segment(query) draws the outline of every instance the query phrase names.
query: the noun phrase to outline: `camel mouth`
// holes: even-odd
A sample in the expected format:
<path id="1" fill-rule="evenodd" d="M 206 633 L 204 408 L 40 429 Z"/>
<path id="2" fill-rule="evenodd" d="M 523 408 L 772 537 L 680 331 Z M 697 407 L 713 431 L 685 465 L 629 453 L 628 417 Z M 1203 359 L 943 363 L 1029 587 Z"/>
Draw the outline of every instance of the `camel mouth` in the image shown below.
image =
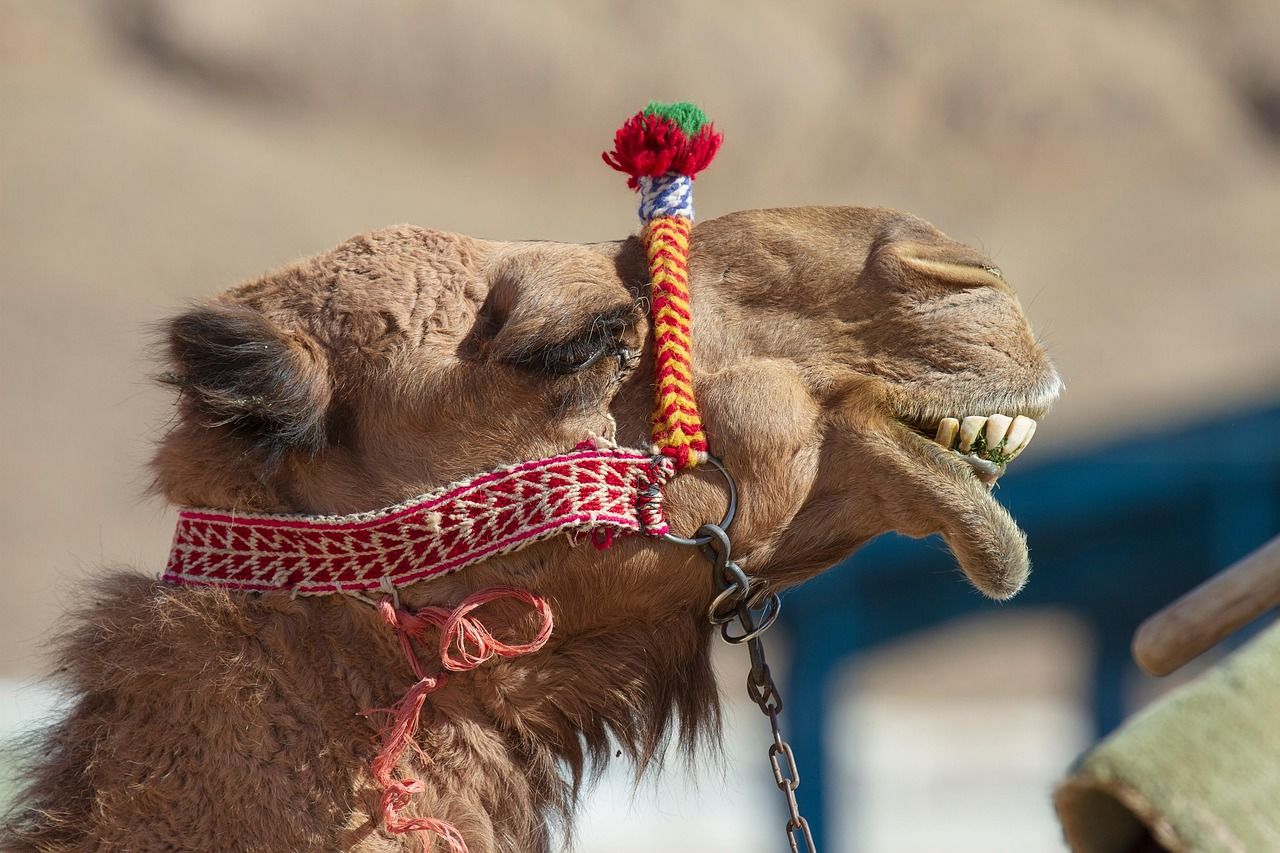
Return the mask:
<path id="1" fill-rule="evenodd" d="M 1045 416 L 1064 388 L 1057 371 L 1050 366 L 1034 384 L 1002 393 L 969 395 L 956 388 L 915 394 L 896 402 L 896 420 L 917 436 L 926 439 L 965 463 L 977 478 L 989 489 L 994 487 L 1009 465 L 1025 451 L 1036 433 L 1039 420 Z"/>
<path id="2" fill-rule="evenodd" d="M 928 419 L 898 419 L 913 433 L 952 453 L 969 467 L 973 473 L 988 489 L 992 489 L 1007 469 L 1009 464 L 1024 452 L 1034 436 L 1038 425 L 1037 417 L 1022 413 L 1008 414 L 999 412 L 986 415 L 951 415 Z M 1043 416 L 1043 408 L 1029 409 L 1039 416 Z"/>

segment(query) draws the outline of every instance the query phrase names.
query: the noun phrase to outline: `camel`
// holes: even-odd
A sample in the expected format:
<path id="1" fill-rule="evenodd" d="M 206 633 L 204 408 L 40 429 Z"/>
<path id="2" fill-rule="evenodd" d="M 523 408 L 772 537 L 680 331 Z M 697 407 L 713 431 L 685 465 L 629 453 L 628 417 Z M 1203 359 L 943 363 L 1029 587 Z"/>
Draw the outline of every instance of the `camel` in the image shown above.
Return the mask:
<path id="1" fill-rule="evenodd" d="M 178 390 L 175 421 L 154 455 L 155 489 L 174 505 L 262 512 L 349 513 L 385 506 L 502 465 L 563 452 L 589 436 L 645 448 L 653 385 L 644 253 L 636 237 L 605 243 L 498 242 L 403 225 L 367 233 L 191 308 L 166 324 L 166 381 Z M 1029 574 L 1025 539 L 989 487 L 1060 392 L 1060 379 L 999 270 L 985 257 L 912 216 L 877 208 L 830 207 L 745 211 L 701 223 L 693 231 L 690 260 L 697 394 L 713 450 L 738 480 L 740 504 L 733 530 L 733 552 L 747 574 L 780 591 L 813 576 L 881 533 L 941 534 L 971 584 L 996 600 L 1015 594 Z M 378 724 L 360 712 L 394 703 L 414 679 L 394 636 L 368 603 L 346 595 L 296 596 L 170 586 L 143 574 L 122 571 L 84 591 L 56 671 L 73 698 L 69 711 L 32 750 L 28 783 L 0 835 L 5 850 L 395 851 L 423 848 L 423 838 L 384 831 L 370 774 Z M 431 699 L 402 770 L 424 782 L 405 813 L 449 821 L 474 853 L 548 851 L 565 823 L 586 774 L 618 755 L 649 767 L 672 737 L 689 750 L 715 735 L 719 718 L 706 609 L 717 588 L 700 551 L 641 536 L 619 537 L 607 550 L 561 535 L 399 590 L 406 607 L 451 606 L 479 590 L 501 584 L 534 591 L 550 605 L 555 627 L 542 649 L 455 674 Z M 700 468 L 671 480 L 664 504 L 673 531 L 692 531 L 725 512 L 725 492 L 715 472 Z M 537 630 L 536 614 L 519 601 L 487 604 L 485 622 L 503 637 L 526 638 Z M 986 440 L 988 466 L 973 455 Z"/>

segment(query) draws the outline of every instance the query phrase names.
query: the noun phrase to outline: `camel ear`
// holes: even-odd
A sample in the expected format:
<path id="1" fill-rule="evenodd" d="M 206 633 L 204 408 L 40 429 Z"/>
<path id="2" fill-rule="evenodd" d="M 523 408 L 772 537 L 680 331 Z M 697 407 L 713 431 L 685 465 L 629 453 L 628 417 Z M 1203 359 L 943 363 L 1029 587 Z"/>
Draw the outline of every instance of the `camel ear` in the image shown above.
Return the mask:
<path id="1" fill-rule="evenodd" d="M 1000 286 L 1003 282 L 1003 275 L 998 268 L 983 260 L 966 257 L 958 260 L 931 247 L 923 247 L 913 243 L 894 246 L 893 253 L 903 265 L 920 273 L 930 276 L 943 283 L 961 286 L 979 287 Z"/>
<path id="2" fill-rule="evenodd" d="M 164 379 L 181 390 L 184 413 L 200 426 L 228 429 L 234 434 L 273 451 L 322 449 L 326 441 L 326 424 L 332 388 L 325 356 L 318 344 L 306 333 L 285 331 L 258 312 L 241 306 L 205 305 L 173 318 L 167 325 L 167 343 L 171 372 Z"/>

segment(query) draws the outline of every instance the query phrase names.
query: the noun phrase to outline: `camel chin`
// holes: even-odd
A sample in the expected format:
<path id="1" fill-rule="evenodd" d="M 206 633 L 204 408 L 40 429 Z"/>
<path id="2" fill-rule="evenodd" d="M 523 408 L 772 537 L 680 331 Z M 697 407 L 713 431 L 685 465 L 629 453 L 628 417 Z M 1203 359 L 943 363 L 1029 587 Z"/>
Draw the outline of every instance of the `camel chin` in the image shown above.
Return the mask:
<path id="1" fill-rule="evenodd" d="M 894 430 L 900 452 L 891 456 L 901 467 L 897 474 L 903 497 L 918 513 L 924 508 L 924 521 L 915 530 L 905 531 L 912 535 L 941 534 L 963 571 L 978 590 L 994 600 L 1006 600 L 1018 592 L 1026 582 L 1030 567 L 1025 535 L 994 495 L 992 490 L 1011 462 L 1024 452 L 1035 433 L 1038 418 L 1047 410 L 1047 403 L 1008 409 L 1027 413 L 953 416 L 899 421 Z"/>

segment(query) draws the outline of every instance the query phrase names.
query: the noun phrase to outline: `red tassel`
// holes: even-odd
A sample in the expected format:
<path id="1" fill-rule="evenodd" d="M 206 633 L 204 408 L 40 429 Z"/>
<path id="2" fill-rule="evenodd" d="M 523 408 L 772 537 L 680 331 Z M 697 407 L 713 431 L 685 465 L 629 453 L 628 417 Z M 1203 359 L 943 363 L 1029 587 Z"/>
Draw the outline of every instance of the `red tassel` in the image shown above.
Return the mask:
<path id="1" fill-rule="evenodd" d="M 677 164 L 677 171 L 692 178 L 710 165 L 723 141 L 723 135 L 715 131 L 714 126 L 708 125 L 700 129 L 688 142 Z"/>
<path id="2" fill-rule="evenodd" d="M 614 150 L 602 154 L 603 161 L 616 170 L 628 175 L 628 188 L 637 189 L 640 177 L 656 177 L 672 172 L 694 177 L 711 163 L 724 138 L 711 124 L 700 128 L 692 138 L 687 137 L 677 124 L 665 117 L 641 112 L 626 120 L 616 132 Z"/>
<path id="3" fill-rule="evenodd" d="M 377 603 L 378 613 L 396 632 L 411 668 L 418 680 L 392 708 L 367 710 L 364 714 L 385 713 L 391 716 L 380 732 L 381 746 L 371 766 L 374 779 L 383 788 L 380 804 L 384 827 L 394 835 L 415 832 L 432 833 L 441 837 L 448 846 L 449 853 L 467 853 L 467 846 L 457 828 L 447 822 L 431 818 L 402 818 L 399 813 L 411 803 L 413 795 L 424 790 L 418 779 L 397 779 L 393 774 L 405 751 L 415 745 L 413 739 L 427 695 L 445 685 L 446 675 L 426 676 L 411 643 L 415 639 L 422 640 L 427 631 L 434 628 L 440 631 L 439 656 L 445 669 L 456 672 L 474 669 L 495 656 L 512 657 L 537 651 L 548 641 L 553 627 L 552 615 L 545 600 L 527 591 L 508 587 L 496 587 L 473 594 L 452 610 L 442 607 L 425 607 L 415 612 L 396 608 L 389 596 Z M 483 623 L 470 614 L 483 604 L 501 598 L 515 598 L 535 607 L 543 622 L 533 640 L 522 644 L 507 644 L 496 639 Z"/>

